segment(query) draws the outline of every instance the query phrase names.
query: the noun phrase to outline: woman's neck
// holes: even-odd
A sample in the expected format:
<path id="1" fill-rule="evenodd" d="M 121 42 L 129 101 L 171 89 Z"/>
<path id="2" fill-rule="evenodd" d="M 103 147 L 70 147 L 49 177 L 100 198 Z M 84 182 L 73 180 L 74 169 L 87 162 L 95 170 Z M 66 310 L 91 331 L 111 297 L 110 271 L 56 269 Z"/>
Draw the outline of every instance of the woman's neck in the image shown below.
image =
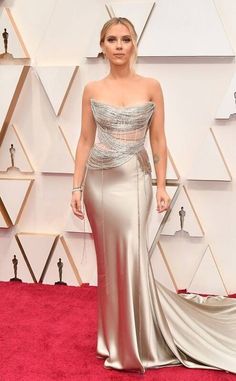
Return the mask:
<path id="1" fill-rule="evenodd" d="M 107 77 L 109 79 L 114 80 L 121 79 L 119 80 L 131 78 L 135 76 L 136 75 L 135 71 L 129 68 L 130 67 L 125 67 L 111 66 L 110 68 L 110 72 Z"/>

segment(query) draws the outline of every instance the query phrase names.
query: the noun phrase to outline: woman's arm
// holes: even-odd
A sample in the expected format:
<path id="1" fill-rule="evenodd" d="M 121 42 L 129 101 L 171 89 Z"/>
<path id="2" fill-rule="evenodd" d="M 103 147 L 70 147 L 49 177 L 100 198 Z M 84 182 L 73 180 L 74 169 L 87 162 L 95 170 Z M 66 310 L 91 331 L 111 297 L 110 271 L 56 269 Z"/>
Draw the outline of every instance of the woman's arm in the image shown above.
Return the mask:
<path id="1" fill-rule="evenodd" d="M 86 162 L 90 152 L 95 140 L 96 130 L 96 126 L 92 112 L 91 107 L 90 100 L 92 92 L 92 83 L 88 83 L 85 87 L 83 92 L 82 101 L 82 106 L 81 129 L 79 139 L 76 150 L 75 165 L 74 169 L 73 182 L 73 188 L 83 185 L 85 178 Z M 74 214 L 83 219 L 83 214 L 81 210 L 81 192 L 77 191 L 72 193 L 71 206 Z"/>
<path id="2" fill-rule="evenodd" d="M 167 209 L 169 205 L 170 199 L 168 195 L 165 190 L 166 184 L 167 155 L 167 146 L 164 125 L 165 120 L 164 101 L 162 89 L 160 84 L 157 80 L 153 80 L 152 83 L 152 93 L 151 91 L 152 101 L 156 103 L 156 108 L 153 114 L 152 120 L 149 129 L 150 143 L 152 151 L 153 156 L 153 160 L 156 174 L 157 182 L 157 208 L 159 212 L 161 212 Z"/>
<path id="3" fill-rule="evenodd" d="M 90 101 L 90 97 L 92 84 L 90 83 L 85 86 L 83 93 L 82 100 L 82 109 L 81 126 L 81 130 L 79 139 L 76 150 L 75 165 L 73 180 L 73 188 L 81 185 L 83 181 L 85 172 L 85 166 L 90 150 L 94 143 L 96 130 L 96 125 L 92 113 Z"/>

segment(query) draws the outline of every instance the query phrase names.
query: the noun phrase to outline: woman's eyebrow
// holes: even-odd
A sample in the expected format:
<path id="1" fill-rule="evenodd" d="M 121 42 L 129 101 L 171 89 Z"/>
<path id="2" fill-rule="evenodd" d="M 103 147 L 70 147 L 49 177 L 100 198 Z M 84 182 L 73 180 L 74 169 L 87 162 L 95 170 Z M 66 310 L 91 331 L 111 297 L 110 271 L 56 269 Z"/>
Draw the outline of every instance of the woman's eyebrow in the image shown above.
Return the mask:
<path id="1" fill-rule="evenodd" d="M 113 35 L 108 35 L 107 38 L 113 37 L 114 38 L 118 37 Z M 123 37 L 132 37 L 129 35 L 122 35 L 124 36 L 120 36 Z"/>

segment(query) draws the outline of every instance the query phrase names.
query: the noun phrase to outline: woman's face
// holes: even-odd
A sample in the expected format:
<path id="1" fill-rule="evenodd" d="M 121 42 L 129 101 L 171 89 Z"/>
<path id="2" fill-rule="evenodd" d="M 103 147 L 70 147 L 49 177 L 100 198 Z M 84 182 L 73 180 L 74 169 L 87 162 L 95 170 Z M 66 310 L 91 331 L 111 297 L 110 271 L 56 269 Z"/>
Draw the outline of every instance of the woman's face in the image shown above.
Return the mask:
<path id="1" fill-rule="evenodd" d="M 101 46 L 108 60 L 112 63 L 118 65 L 122 65 L 130 61 L 130 59 L 134 51 L 134 48 L 131 36 L 129 30 L 124 24 L 118 23 L 118 24 L 111 26 L 107 31 L 105 36 L 104 41 Z"/>

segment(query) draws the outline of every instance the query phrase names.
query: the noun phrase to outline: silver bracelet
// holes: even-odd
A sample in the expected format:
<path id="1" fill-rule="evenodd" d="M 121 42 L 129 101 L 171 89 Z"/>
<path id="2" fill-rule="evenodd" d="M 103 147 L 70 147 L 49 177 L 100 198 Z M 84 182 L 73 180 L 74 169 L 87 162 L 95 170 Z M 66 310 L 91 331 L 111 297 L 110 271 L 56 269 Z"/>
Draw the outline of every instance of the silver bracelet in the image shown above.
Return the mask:
<path id="1" fill-rule="evenodd" d="M 83 186 L 77 186 L 79 187 L 75 187 L 72 189 L 72 193 L 76 191 L 84 192 L 83 191 Z"/>

